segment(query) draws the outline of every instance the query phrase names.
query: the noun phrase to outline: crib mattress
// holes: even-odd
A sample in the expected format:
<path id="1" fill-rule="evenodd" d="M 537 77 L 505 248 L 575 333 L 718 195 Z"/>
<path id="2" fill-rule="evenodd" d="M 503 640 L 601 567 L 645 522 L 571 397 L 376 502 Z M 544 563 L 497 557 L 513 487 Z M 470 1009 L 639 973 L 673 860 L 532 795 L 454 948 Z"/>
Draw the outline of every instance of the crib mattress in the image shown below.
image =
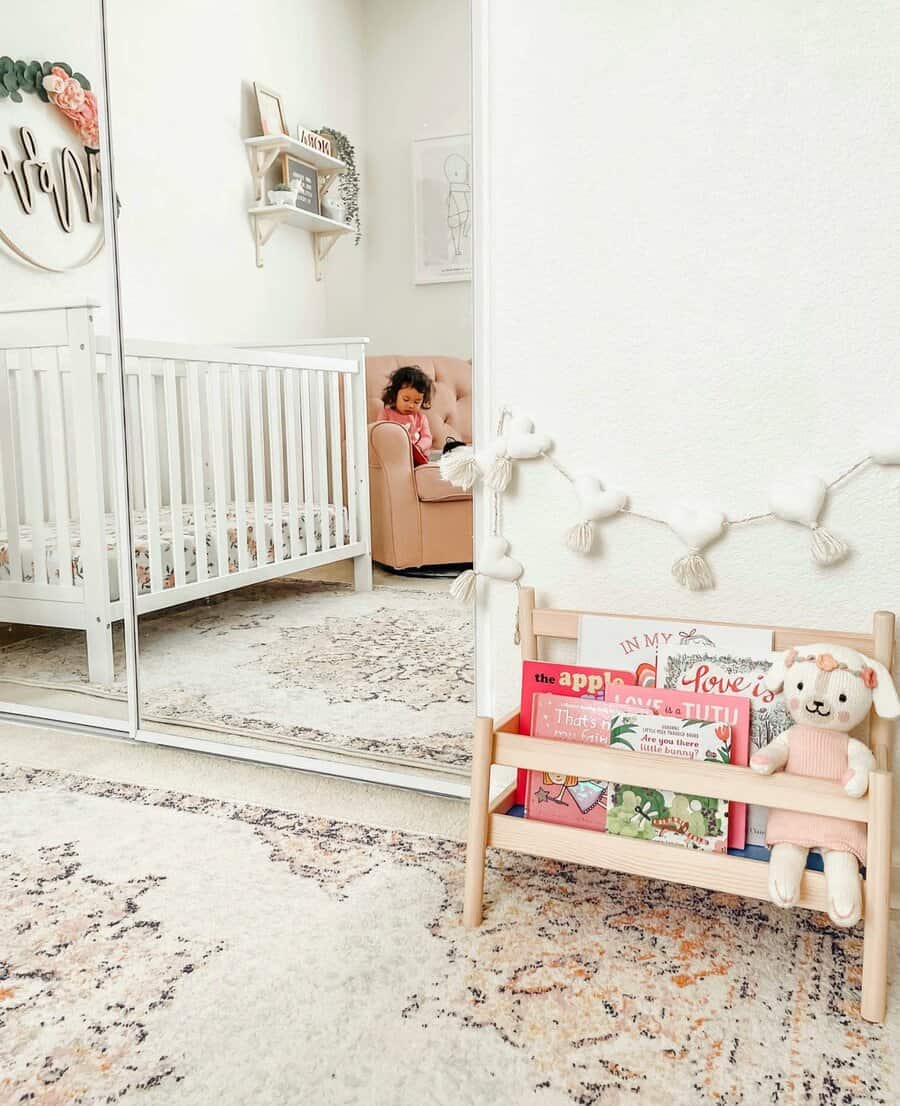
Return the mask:
<path id="1" fill-rule="evenodd" d="M 146 513 L 134 511 L 133 519 L 135 578 L 139 595 L 149 593 L 151 588 L 149 528 Z M 175 583 L 172 512 L 163 508 L 160 512 L 160 546 L 164 588 L 173 588 Z M 182 524 L 186 583 L 196 582 L 198 556 L 193 509 L 183 509 Z M 118 599 L 117 534 L 114 514 L 105 517 L 110 591 L 111 599 Z M 206 560 L 209 576 L 219 576 L 215 508 L 206 508 Z M 297 535 L 305 552 L 322 550 L 322 511 L 318 505 L 311 508 L 313 531 L 311 548 L 306 549 L 305 509 L 301 506 Z M 239 571 L 237 511 L 232 503 L 227 510 L 228 574 Z M 34 564 L 31 527 L 21 526 L 18 531 L 24 581 L 34 581 Z M 59 583 L 59 557 L 52 527 L 45 543 L 45 555 L 48 583 Z M 257 538 L 255 530 L 255 507 L 251 502 L 245 509 L 247 551 L 250 565 L 256 565 Z M 80 549 L 80 529 L 74 522 L 70 527 L 73 580 L 84 581 Z M 264 506 L 266 563 L 274 562 L 275 552 L 271 503 Z M 8 535 L 0 531 L 0 581 L 10 579 Z M 326 510 L 329 545 L 335 545 L 337 526 L 336 506 L 329 504 Z M 285 560 L 290 554 L 290 522 L 282 515 L 281 532 L 281 552 Z M 349 530 L 349 516 L 345 506 L 343 512 L 345 541 Z"/>

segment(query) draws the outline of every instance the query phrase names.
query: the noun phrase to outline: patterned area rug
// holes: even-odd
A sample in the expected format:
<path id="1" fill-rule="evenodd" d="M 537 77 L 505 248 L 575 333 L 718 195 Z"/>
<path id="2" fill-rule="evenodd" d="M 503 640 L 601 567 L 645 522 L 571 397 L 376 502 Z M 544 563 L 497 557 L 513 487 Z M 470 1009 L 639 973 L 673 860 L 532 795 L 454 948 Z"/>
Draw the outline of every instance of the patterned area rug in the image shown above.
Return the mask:
<path id="1" fill-rule="evenodd" d="M 523 1100 L 547 1106 L 641 1103 L 851 1106 L 896 1103 L 895 1037 L 900 1020 L 900 986 L 895 975 L 888 1026 L 871 1026 L 857 1018 L 861 967 L 860 934 L 833 930 L 825 917 L 597 871 L 501 854 L 490 855 L 487 921 L 477 932 L 460 927 L 464 847 L 447 841 L 39 770 L 0 766 L 0 871 L 5 895 L 0 920 L 0 1101 L 93 1106 L 110 1102 L 233 1106 L 263 1103 L 468 1106 Z"/>
<path id="2" fill-rule="evenodd" d="M 234 592 L 213 605 L 199 604 L 139 620 L 142 709 L 146 720 L 187 724 L 331 755 L 338 754 L 468 776 L 473 709 L 474 634 L 470 612 L 437 589 L 379 587 L 367 594 L 342 585 L 287 580 Z M 52 631 L 0 650 L 0 678 L 8 681 L 125 699 L 124 674 L 111 689 L 88 683 L 84 634 L 74 631 Z M 116 672 L 125 672 L 122 637 L 117 638 Z"/>

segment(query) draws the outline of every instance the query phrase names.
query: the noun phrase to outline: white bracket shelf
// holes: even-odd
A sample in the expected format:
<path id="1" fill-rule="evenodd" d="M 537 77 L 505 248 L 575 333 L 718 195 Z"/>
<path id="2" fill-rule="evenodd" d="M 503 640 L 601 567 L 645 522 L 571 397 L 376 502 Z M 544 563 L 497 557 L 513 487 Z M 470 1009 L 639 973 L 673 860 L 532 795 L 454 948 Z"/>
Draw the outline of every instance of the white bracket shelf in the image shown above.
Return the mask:
<path id="1" fill-rule="evenodd" d="M 312 232 L 317 280 L 321 280 L 324 274 L 324 260 L 338 238 L 353 231 L 353 227 L 295 207 L 270 205 L 266 204 L 266 175 L 280 157 L 285 153 L 316 168 L 320 204 L 323 195 L 335 178 L 346 170 L 346 165 L 338 159 L 325 155 L 286 135 L 272 135 L 245 139 L 254 186 L 256 203 L 249 210 L 253 227 L 257 267 L 263 267 L 263 247 L 280 224 L 285 223 Z"/>

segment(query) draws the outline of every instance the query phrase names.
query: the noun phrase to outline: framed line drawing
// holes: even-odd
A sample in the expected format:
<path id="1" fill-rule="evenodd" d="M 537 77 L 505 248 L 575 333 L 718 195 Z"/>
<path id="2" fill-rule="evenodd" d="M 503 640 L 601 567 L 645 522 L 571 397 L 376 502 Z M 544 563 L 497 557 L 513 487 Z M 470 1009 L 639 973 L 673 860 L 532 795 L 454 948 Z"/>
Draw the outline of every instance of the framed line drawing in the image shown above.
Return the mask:
<path id="1" fill-rule="evenodd" d="M 414 283 L 419 284 L 470 280 L 472 276 L 472 147 L 471 134 L 458 134 L 415 140 L 412 145 L 413 210 L 414 224 Z"/>

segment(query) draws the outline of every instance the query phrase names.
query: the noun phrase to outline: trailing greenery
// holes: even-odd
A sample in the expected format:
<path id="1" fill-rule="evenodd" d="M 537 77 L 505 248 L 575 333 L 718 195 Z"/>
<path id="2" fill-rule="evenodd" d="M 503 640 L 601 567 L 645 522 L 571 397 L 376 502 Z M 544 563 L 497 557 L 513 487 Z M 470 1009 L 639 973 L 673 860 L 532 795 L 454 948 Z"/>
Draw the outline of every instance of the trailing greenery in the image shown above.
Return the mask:
<path id="1" fill-rule="evenodd" d="M 339 194 L 345 205 L 347 221 L 356 226 L 355 244 L 359 244 L 361 237 L 361 224 L 359 206 L 360 181 L 356 160 L 356 150 L 346 135 L 329 127 L 321 126 L 318 131 L 332 141 L 333 154 L 347 166 L 346 170 L 339 178 Z"/>
<path id="2" fill-rule="evenodd" d="M 8 56 L 1 56 L 0 61 L 0 100 L 7 98 L 17 103 L 22 103 L 22 93 L 37 94 L 42 101 L 49 103 L 50 99 L 42 84 L 44 76 L 49 76 L 53 68 L 60 68 L 70 77 L 77 81 L 85 91 L 89 91 L 91 87 L 89 80 L 81 73 L 73 71 L 71 66 L 64 62 L 32 61 L 15 60 Z"/>

